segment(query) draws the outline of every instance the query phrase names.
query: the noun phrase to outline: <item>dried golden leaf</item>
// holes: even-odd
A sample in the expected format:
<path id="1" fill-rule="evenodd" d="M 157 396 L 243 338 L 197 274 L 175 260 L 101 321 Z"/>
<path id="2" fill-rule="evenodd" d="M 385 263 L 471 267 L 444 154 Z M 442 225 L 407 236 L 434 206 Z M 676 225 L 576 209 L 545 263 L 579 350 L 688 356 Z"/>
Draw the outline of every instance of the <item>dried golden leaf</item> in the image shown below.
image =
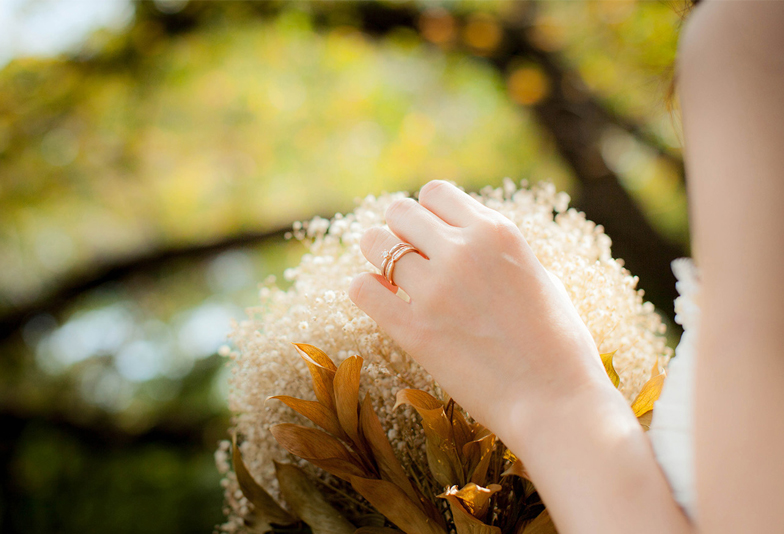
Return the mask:
<path id="1" fill-rule="evenodd" d="M 463 509 L 479 520 L 483 519 L 489 508 L 490 500 L 491 496 L 503 488 L 497 484 L 492 484 L 485 488 L 474 483 L 470 483 L 459 489 L 455 485 L 438 497 L 445 498 L 452 496 L 456 497 L 460 502 Z"/>
<path id="2" fill-rule="evenodd" d="M 475 439 L 475 434 L 476 428 L 482 428 L 481 425 L 474 425 L 475 428 L 468 424 L 465 418 L 459 410 L 454 402 L 450 401 L 447 411 L 448 419 L 452 427 L 453 434 L 457 450 L 462 451 L 465 444 Z"/>
<path id="3" fill-rule="evenodd" d="M 534 485 L 531 480 L 523 479 L 523 498 L 528 499 L 537 491 Z M 538 500 L 541 502 L 541 499 Z"/>
<path id="4" fill-rule="evenodd" d="M 487 525 L 473 515 L 464 507 L 464 503 L 458 496 L 458 491 L 456 486 L 452 486 L 443 494 L 438 496 L 447 500 L 451 510 L 455 527 L 457 534 L 501 534 L 501 530 L 499 527 Z"/>
<path id="5" fill-rule="evenodd" d="M 636 417 L 640 417 L 653 409 L 655 401 L 659 398 L 663 384 L 665 379 L 666 373 L 662 373 L 650 379 L 646 384 L 645 384 L 637 397 L 632 404 L 632 409 Z"/>
<path id="6" fill-rule="evenodd" d="M 402 404 L 410 404 L 421 416 L 427 444 L 426 448 L 429 467 L 436 481 L 444 487 L 448 487 L 455 484 L 464 485 L 465 477 L 463 466 L 457 452 L 451 425 L 445 413 L 442 403 L 424 391 L 412 389 L 404 389 L 397 393 L 395 408 Z"/>
<path id="7" fill-rule="evenodd" d="M 411 501 L 405 493 L 393 483 L 383 480 L 372 479 L 357 477 L 352 477 L 350 481 L 353 488 L 390 521 L 407 534 L 446 534 L 445 530 L 433 519 L 428 517 L 415 503 Z"/>
<path id="8" fill-rule="evenodd" d="M 614 356 L 617 351 L 614 351 L 610 353 L 601 354 L 601 359 L 603 363 L 608 376 L 616 389 L 620 383 L 620 378 L 618 374 L 615 369 L 612 361 Z"/>
<path id="9" fill-rule="evenodd" d="M 516 457 L 511 466 L 502 473 L 501 476 L 515 475 L 526 480 L 530 480 L 530 477 L 527 472 L 521 460 Z"/>
<path id="10" fill-rule="evenodd" d="M 348 481 L 353 476 L 368 476 L 367 472 L 361 464 L 339 440 L 320 430 L 309 428 L 297 424 L 282 423 L 271 427 L 270 429 L 277 442 L 291 453 L 305 459 L 335 476 Z"/>
<path id="11" fill-rule="evenodd" d="M 360 445 L 358 429 L 358 403 L 360 379 L 360 374 L 363 362 L 362 358 L 358 356 L 353 356 L 343 361 L 335 373 L 333 385 L 334 391 L 336 412 L 341 426 L 353 443 Z"/>
<path id="12" fill-rule="evenodd" d="M 337 369 L 335 365 L 324 352 L 311 345 L 303 344 L 294 344 L 301 352 L 301 356 L 306 363 L 312 378 L 314 392 L 318 401 L 331 411 L 335 412 L 333 381 Z"/>
<path id="13" fill-rule="evenodd" d="M 337 477 L 347 481 L 353 476 L 370 476 L 366 468 L 361 467 L 354 461 L 349 462 L 338 458 L 329 458 L 325 459 L 307 459 L 310 463 Z"/>
<path id="14" fill-rule="evenodd" d="M 655 378 L 654 377 L 659 375 L 659 374 L 663 373 L 663 369 L 662 371 L 659 366 L 659 362 L 658 357 L 654 362 L 654 363 L 651 370 L 651 378 Z"/>
<path id="15" fill-rule="evenodd" d="M 645 432 L 649 431 L 652 419 L 653 414 L 653 410 L 650 410 L 638 417 L 638 421 L 643 428 Z"/>
<path id="16" fill-rule="evenodd" d="M 463 457 L 466 462 L 466 475 L 469 481 L 481 486 L 485 484 L 485 480 L 495 446 L 496 440 L 496 436 L 483 428 L 476 436 L 482 436 L 464 445 L 463 450 Z"/>
<path id="17" fill-rule="evenodd" d="M 299 399 L 288 396 L 273 396 L 269 398 L 279 400 L 291 408 L 328 432 L 339 438 L 344 439 L 348 437 L 341 426 L 336 416 L 330 409 L 319 402 Z"/>
<path id="18" fill-rule="evenodd" d="M 400 463 L 395 455 L 391 445 L 371 404 L 370 396 L 366 395 L 361 408 L 361 423 L 362 432 L 376 461 L 381 477 L 397 486 L 415 503 L 419 504 L 419 497 L 415 491 Z"/>
<path id="19" fill-rule="evenodd" d="M 363 527 L 356 530 L 353 534 L 402 534 L 402 531 L 394 529 L 382 527 Z"/>
<path id="20" fill-rule="evenodd" d="M 328 355 L 320 349 L 312 345 L 301 343 L 293 343 L 297 348 L 308 356 L 313 361 L 317 364 L 325 368 L 334 372 L 337 371 L 337 367 Z"/>
<path id="21" fill-rule="evenodd" d="M 402 389 L 396 395 L 396 403 L 392 410 L 396 409 L 402 404 L 406 404 L 410 405 L 416 409 L 432 410 L 440 408 L 443 409 L 444 405 L 442 402 L 431 395 L 421 390 L 413 389 Z"/>
<path id="22" fill-rule="evenodd" d="M 426 450 L 429 469 L 438 483 L 445 487 L 456 482 L 463 482 L 465 478 L 460 460 L 454 447 L 450 440 L 443 440 L 438 436 L 426 431 Z"/>
<path id="23" fill-rule="evenodd" d="M 477 441 L 482 439 L 488 436 L 494 435 L 490 430 L 477 423 L 473 424 L 473 440 Z"/>
<path id="24" fill-rule="evenodd" d="M 326 501 L 321 493 L 309 479 L 306 474 L 294 465 L 275 462 L 275 468 L 281 494 L 285 501 L 297 516 L 309 526 L 314 534 L 353 534 L 357 529 L 350 523 Z"/>
<path id="25" fill-rule="evenodd" d="M 290 525 L 298 521 L 279 506 L 275 500 L 258 484 L 248 470 L 242 458 L 235 435 L 233 439 L 232 456 L 233 464 L 238 483 L 243 494 L 254 506 L 254 518 L 260 528 L 270 528 L 270 524 L 285 525 Z"/>
<path id="26" fill-rule="evenodd" d="M 277 442 L 293 454 L 307 459 L 314 458 L 340 458 L 349 461 L 355 460 L 348 450 L 340 441 L 320 430 L 289 423 L 281 423 L 271 427 L 271 431 Z"/>
<path id="27" fill-rule="evenodd" d="M 557 534 L 557 531 L 553 523 L 547 508 L 523 528 L 520 534 Z"/>
<path id="28" fill-rule="evenodd" d="M 375 459 L 382 478 L 396 485 L 415 503 L 424 511 L 426 515 L 440 525 L 445 526 L 443 517 L 434 504 L 423 496 L 411 483 L 409 479 L 394 453 L 392 448 L 376 414 L 372 407 L 369 395 L 366 395 L 362 405 L 360 417 L 360 427 Z"/>

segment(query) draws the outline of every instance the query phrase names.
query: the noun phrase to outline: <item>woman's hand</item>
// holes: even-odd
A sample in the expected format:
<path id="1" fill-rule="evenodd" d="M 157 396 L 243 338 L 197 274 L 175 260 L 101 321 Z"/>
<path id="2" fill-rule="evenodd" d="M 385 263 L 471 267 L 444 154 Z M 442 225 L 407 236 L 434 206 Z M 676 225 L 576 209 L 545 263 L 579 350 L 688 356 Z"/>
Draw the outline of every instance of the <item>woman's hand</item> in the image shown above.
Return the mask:
<path id="1" fill-rule="evenodd" d="M 394 234 L 379 228 L 367 231 L 361 242 L 363 255 L 380 268 L 384 252 L 402 240 L 415 245 L 426 257 L 409 252 L 396 263 L 394 281 L 410 296 L 410 303 L 400 298 L 383 276 L 368 273 L 358 276 L 350 287 L 350 298 L 429 371 L 438 383 L 470 414 L 500 437 L 524 462 L 557 527 L 562 533 L 687 533 L 688 524 L 672 498 L 648 442 L 628 405 L 607 377 L 592 338 L 561 285 L 543 268 L 514 224 L 446 182 L 434 181 L 422 187 L 418 202 L 408 199 L 391 204 L 386 219 Z"/>
<path id="2" fill-rule="evenodd" d="M 368 273 L 358 276 L 351 285 L 350 298 L 432 374 L 436 381 L 476 419 L 503 437 L 512 417 L 517 425 L 526 420 L 526 406 L 537 410 L 556 399 L 567 399 L 589 386 L 609 384 L 594 342 L 560 282 L 540 265 L 518 228 L 504 216 L 482 204 L 446 181 L 432 181 L 421 189 L 418 202 L 412 199 L 398 200 L 387 209 L 386 220 L 393 233 L 379 227 L 367 231 L 361 241 L 362 252 L 372 264 L 380 268 L 384 252 L 402 240 L 416 246 L 427 258 L 415 253 L 406 254 L 396 264 L 393 281 L 410 296 L 410 303 L 400 298 L 383 276 Z"/>

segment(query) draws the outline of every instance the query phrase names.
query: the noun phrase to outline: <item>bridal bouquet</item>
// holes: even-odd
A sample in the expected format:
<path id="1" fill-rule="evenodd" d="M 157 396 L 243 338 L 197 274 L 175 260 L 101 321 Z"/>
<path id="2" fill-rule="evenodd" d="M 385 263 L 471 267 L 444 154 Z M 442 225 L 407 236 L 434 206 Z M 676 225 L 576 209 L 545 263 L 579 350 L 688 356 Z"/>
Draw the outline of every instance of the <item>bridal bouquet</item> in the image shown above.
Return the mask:
<path id="1" fill-rule="evenodd" d="M 365 198 L 352 213 L 294 224 L 293 235 L 309 248 L 298 266 L 284 272 L 290 286 L 284 290 L 269 279 L 261 289 L 261 305 L 248 311 L 248 319 L 234 326 L 229 402 L 233 416 L 233 442 L 222 442 L 215 458 L 224 480 L 227 522 L 220 527 L 222 532 L 357 534 L 536 534 L 556 531 L 522 463 L 491 432 L 474 421 L 394 341 L 348 299 L 347 290 L 354 275 L 375 268 L 363 258 L 358 243 L 364 230 L 383 223 L 387 205 L 406 194 L 398 193 Z M 547 184 L 519 188 L 507 179 L 501 189 L 485 188 L 475 197 L 517 224 L 541 263 L 561 280 L 598 346 L 610 380 L 620 389 L 643 425 L 647 427 L 670 354 L 663 337 L 664 326 L 620 260 L 611 258 L 610 241 L 601 228 L 567 205 L 570 197 Z"/>

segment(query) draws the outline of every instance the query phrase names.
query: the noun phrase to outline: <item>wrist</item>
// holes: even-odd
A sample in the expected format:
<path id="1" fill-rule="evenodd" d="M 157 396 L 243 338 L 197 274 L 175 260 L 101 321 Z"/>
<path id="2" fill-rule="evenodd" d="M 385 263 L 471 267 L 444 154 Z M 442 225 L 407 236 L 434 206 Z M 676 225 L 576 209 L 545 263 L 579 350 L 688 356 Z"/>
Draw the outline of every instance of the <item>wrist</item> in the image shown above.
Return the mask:
<path id="1" fill-rule="evenodd" d="M 510 449 L 525 462 L 530 455 L 538 456 L 538 451 L 550 449 L 554 441 L 568 442 L 574 439 L 585 440 L 592 431 L 605 432 L 610 428 L 639 430 L 639 426 L 626 400 L 605 376 L 588 378 L 561 388 L 543 387 L 536 395 L 529 391 L 510 402 L 505 424 L 501 426 L 505 431 L 499 436 Z"/>
<path id="2" fill-rule="evenodd" d="M 551 397 L 521 399 L 511 411 L 511 419 L 505 435 L 499 437 L 523 463 L 559 530 L 568 532 L 687 532 L 688 524 L 672 497 L 665 479 L 654 457 L 650 443 L 625 399 L 606 379 L 588 381 L 564 394 Z M 614 528 L 607 529 L 609 517 Z"/>

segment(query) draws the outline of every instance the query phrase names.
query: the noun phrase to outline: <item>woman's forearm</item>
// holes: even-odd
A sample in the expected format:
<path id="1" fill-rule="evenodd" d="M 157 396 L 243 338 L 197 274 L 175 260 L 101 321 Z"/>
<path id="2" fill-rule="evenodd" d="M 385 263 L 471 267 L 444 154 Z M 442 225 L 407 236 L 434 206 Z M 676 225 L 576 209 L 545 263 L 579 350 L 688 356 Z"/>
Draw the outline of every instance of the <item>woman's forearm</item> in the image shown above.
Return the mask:
<path id="1" fill-rule="evenodd" d="M 506 437 L 507 445 L 523 460 L 560 533 L 691 533 L 691 527 L 686 517 L 674 500 L 663 474 L 655 460 L 650 442 L 621 394 L 613 388 L 609 385 L 599 384 L 572 396 L 544 402 L 534 410 L 519 410 L 520 416 L 509 426 L 514 432 Z"/>

